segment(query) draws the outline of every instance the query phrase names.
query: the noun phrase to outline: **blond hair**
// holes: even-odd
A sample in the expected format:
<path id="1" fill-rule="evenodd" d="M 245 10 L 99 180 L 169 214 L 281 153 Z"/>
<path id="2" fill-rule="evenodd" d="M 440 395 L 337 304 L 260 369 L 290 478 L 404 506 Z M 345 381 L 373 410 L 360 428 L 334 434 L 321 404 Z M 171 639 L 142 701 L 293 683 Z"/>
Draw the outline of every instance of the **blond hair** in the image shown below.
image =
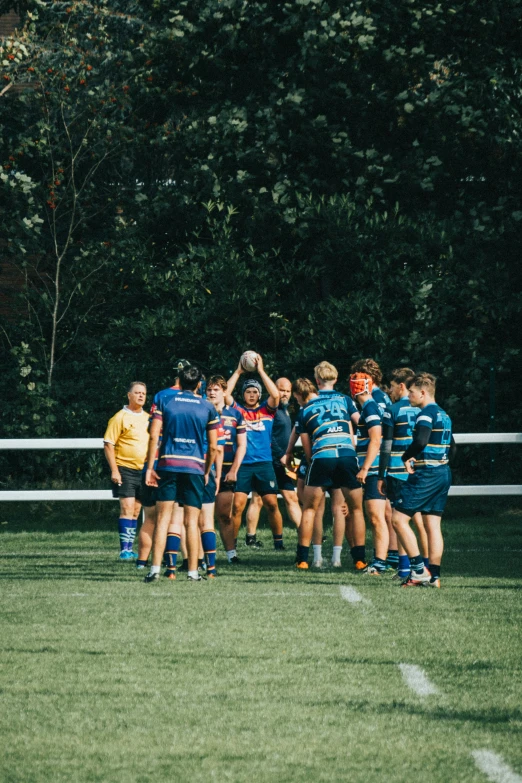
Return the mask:
<path id="1" fill-rule="evenodd" d="M 333 365 L 326 361 L 323 361 L 314 368 L 315 377 L 323 382 L 329 382 L 336 381 L 338 377 L 337 369 Z"/>
<path id="2" fill-rule="evenodd" d="M 294 395 L 297 394 L 301 397 L 306 401 L 312 394 L 316 394 L 317 390 L 313 383 L 307 378 L 302 377 L 295 380 L 292 385 L 292 391 Z"/>

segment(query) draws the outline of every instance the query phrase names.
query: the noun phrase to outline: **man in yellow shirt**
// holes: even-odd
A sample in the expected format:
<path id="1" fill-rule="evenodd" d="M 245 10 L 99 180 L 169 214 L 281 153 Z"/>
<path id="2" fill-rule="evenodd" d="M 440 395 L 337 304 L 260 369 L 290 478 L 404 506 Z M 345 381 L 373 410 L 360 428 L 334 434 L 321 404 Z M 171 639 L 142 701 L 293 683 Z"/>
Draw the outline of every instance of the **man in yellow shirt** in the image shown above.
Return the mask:
<path id="1" fill-rule="evenodd" d="M 104 449 L 106 458 L 111 470 L 112 489 L 113 497 L 119 498 L 120 505 L 119 531 L 121 560 L 134 560 L 137 556 L 133 551 L 133 544 L 136 532 L 137 519 L 141 509 L 141 495 L 142 473 L 147 453 L 149 438 L 148 428 L 149 415 L 143 408 L 146 398 L 147 389 L 145 383 L 135 381 L 130 384 L 128 392 L 128 404 L 110 419 L 104 437 Z"/>

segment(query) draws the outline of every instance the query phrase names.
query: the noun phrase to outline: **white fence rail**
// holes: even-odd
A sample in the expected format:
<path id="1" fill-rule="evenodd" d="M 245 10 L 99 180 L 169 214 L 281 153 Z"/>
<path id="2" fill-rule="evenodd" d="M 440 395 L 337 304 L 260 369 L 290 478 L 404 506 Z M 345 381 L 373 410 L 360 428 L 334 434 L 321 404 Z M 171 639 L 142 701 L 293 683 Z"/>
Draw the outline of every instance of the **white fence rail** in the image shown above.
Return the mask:
<path id="1" fill-rule="evenodd" d="M 18 490 L 16 491 L 0 491 L 0 501 L 79 501 L 114 500 L 110 490 Z M 76 439 L 0 439 L 0 450 L 103 450 L 103 438 L 78 438 Z M 450 496 L 522 496 L 522 485 L 457 485 L 450 488 Z M 473 444 L 513 444 L 522 443 L 522 433 L 465 433 L 454 435 L 456 443 L 464 445 Z"/>

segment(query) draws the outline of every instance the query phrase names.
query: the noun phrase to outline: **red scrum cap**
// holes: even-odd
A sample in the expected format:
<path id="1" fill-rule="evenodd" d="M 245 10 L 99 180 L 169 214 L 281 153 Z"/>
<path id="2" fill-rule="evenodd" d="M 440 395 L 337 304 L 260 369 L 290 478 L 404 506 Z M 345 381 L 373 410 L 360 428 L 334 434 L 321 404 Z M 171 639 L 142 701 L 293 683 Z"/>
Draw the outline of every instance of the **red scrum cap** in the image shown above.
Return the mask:
<path id="1" fill-rule="evenodd" d="M 360 373 L 355 373 L 350 376 L 350 390 L 352 397 L 364 393 L 372 394 L 373 382 L 370 374 L 358 372 Z"/>

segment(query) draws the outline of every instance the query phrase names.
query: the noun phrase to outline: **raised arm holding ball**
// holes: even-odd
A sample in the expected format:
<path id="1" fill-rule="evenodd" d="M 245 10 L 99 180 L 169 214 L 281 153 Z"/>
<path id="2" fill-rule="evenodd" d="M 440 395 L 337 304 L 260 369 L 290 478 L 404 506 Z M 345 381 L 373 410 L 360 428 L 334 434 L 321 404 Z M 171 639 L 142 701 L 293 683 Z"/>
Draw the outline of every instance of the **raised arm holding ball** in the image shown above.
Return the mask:
<path id="1" fill-rule="evenodd" d="M 273 423 L 280 397 L 278 387 L 265 372 L 262 357 L 257 353 L 254 357 L 252 352 L 245 352 L 242 356 L 237 368 L 228 382 L 225 403 L 232 406 L 242 413 L 246 427 L 247 441 L 246 455 L 238 471 L 232 513 L 235 537 L 237 538 L 243 512 L 250 492 L 255 491 L 260 495 L 267 512 L 274 540 L 274 549 L 283 549 L 283 523 L 277 500 L 277 482 L 272 462 L 271 441 Z M 258 373 L 269 395 L 267 401 L 261 404 L 262 387 L 259 381 L 252 378 L 245 380 L 242 387 L 243 403 L 239 404 L 233 399 L 232 394 L 241 375 L 252 367 Z"/>

